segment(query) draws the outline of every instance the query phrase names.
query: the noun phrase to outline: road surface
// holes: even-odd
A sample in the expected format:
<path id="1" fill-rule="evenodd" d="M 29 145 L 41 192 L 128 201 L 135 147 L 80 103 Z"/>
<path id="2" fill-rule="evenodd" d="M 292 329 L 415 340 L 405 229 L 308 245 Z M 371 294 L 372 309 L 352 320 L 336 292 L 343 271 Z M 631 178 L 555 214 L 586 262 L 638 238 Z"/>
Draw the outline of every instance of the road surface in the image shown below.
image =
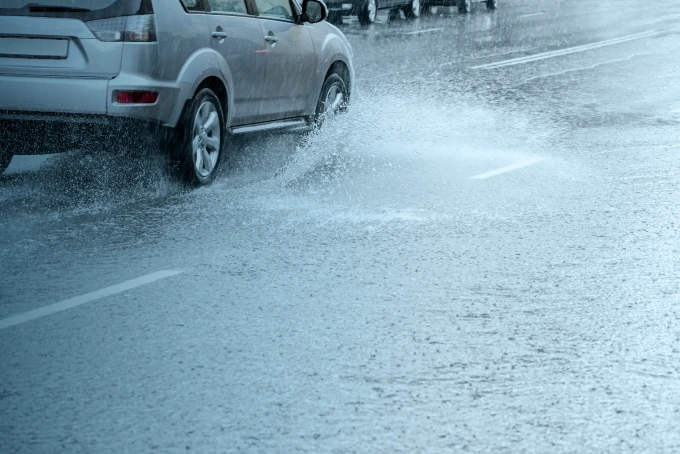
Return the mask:
<path id="1" fill-rule="evenodd" d="M 354 18 L 340 25 L 355 49 L 357 88 L 349 114 L 330 121 L 316 135 L 262 138 L 234 146 L 216 184 L 189 192 L 171 182 L 157 158 L 107 154 L 104 144 L 60 156 L 15 157 L 0 186 L 0 451 L 21 453 L 222 452 L 396 453 L 431 452 L 678 452 L 680 448 L 680 94 L 680 4 L 660 1 L 501 0 L 495 13 L 477 3 L 469 16 L 443 10 L 415 21 L 389 20 L 383 10 L 376 25 L 362 29 Z"/>

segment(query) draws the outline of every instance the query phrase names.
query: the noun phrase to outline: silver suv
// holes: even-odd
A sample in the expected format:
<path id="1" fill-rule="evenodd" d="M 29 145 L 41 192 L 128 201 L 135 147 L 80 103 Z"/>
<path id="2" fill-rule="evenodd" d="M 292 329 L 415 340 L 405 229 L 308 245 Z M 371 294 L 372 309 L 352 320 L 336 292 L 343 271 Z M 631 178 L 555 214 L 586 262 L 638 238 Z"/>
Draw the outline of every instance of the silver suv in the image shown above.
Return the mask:
<path id="1" fill-rule="evenodd" d="M 66 151 L 82 145 L 107 148 L 113 139 L 135 142 L 151 136 L 160 141 L 173 157 L 174 167 L 187 182 L 200 185 L 212 182 L 229 136 L 263 131 L 307 129 L 329 112 L 343 111 L 349 101 L 353 82 L 352 49 L 343 33 L 325 21 L 328 9 L 321 0 L 305 0 L 301 5 L 295 0 L 1 0 L 0 5 L 0 174 L 8 165 L 13 155 Z"/>

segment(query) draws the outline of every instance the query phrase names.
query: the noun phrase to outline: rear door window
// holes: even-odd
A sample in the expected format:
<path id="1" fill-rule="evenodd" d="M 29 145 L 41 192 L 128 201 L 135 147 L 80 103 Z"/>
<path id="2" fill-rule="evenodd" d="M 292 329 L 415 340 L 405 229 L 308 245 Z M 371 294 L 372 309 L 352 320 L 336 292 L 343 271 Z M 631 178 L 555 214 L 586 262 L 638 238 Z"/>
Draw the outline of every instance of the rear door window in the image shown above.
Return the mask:
<path id="1" fill-rule="evenodd" d="M 196 12 L 204 12 L 202 5 L 199 5 L 199 1 L 197 0 L 180 0 L 183 6 L 187 11 Z"/>
<path id="2" fill-rule="evenodd" d="M 247 14 L 247 9 L 246 5 L 245 0 L 208 0 L 208 4 L 211 12 L 216 13 L 226 13 Z"/>
<path id="3" fill-rule="evenodd" d="M 294 18 L 292 6 L 289 0 L 254 0 L 260 17 L 287 20 L 292 21 Z"/>

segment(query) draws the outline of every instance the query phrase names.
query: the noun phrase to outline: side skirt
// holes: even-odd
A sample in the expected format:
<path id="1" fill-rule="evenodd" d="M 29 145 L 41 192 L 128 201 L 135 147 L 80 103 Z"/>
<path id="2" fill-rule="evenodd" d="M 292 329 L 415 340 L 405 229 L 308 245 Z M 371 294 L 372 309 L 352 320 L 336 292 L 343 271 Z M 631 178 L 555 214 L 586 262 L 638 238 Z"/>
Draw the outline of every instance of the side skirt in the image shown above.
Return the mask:
<path id="1" fill-rule="evenodd" d="M 312 129 L 312 122 L 307 118 L 301 117 L 299 118 L 295 118 L 262 123 L 233 127 L 229 129 L 229 134 L 237 136 L 247 134 L 263 133 L 276 131 L 277 132 L 304 132 Z"/>

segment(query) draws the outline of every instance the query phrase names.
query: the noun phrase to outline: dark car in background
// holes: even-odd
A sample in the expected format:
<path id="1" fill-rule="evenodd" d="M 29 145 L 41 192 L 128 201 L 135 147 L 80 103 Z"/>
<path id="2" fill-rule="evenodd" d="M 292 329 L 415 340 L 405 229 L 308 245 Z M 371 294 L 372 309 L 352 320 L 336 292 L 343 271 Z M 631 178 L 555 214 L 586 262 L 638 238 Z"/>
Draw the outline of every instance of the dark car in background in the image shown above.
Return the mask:
<path id="1" fill-rule="evenodd" d="M 395 13 L 402 11 L 407 19 L 413 19 L 418 17 L 422 14 L 429 12 L 432 7 L 442 6 L 447 7 L 457 7 L 459 12 L 463 14 L 471 12 L 473 0 L 327 0 L 326 4 L 328 8 L 328 21 L 335 23 L 341 22 L 344 16 L 356 15 L 359 21 L 363 25 L 370 25 L 376 21 L 378 10 L 387 9 L 391 11 L 390 17 L 395 17 Z M 488 9 L 493 10 L 497 8 L 497 0 L 479 0 L 480 3 L 484 3 Z"/>
<path id="2" fill-rule="evenodd" d="M 432 7 L 440 6 L 449 7 L 457 7 L 459 13 L 464 14 L 471 12 L 472 7 L 472 3 L 484 3 L 488 9 L 495 10 L 497 6 L 497 0 L 422 0 L 420 3 L 421 13 Z"/>
<path id="3" fill-rule="evenodd" d="M 377 15 L 379 9 L 402 10 L 407 18 L 414 18 L 419 17 L 422 10 L 422 5 L 421 0 L 326 0 L 326 4 L 328 8 L 328 20 L 331 22 L 340 22 L 344 16 L 356 15 L 359 21 L 363 25 L 370 25 L 376 21 Z"/>

